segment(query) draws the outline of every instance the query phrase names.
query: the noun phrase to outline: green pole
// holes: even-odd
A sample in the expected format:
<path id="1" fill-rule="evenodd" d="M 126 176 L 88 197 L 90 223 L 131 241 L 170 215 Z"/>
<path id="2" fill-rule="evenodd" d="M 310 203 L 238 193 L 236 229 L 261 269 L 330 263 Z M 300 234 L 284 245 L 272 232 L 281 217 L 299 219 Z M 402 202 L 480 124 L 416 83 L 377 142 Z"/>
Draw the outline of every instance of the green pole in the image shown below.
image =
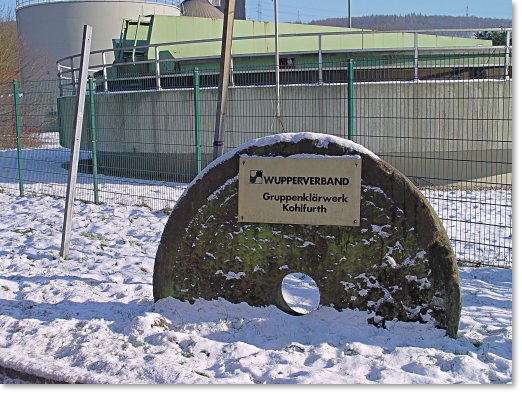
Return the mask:
<path id="1" fill-rule="evenodd" d="M 354 105 L 353 101 L 354 97 L 354 62 L 352 58 L 348 64 L 348 139 L 353 141 L 354 119 Z"/>
<path id="2" fill-rule="evenodd" d="M 194 120 L 195 138 L 197 169 L 198 175 L 202 169 L 201 144 L 201 138 L 200 133 L 201 129 L 200 112 L 200 97 L 199 92 L 200 88 L 199 73 L 199 69 L 195 68 L 193 73 L 194 93 Z"/>
<path id="3" fill-rule="evenodd" d="M 96 132 L 95 113 L 94 96 L 95 90 L 94 88 L 93 77 L 89 76 L 88 80 L 89 98 L 90 121 L 91 127 L 92 161 L 93 186 L 94 192 L 94 200 L 95 204 L 99 204 L 98 183 L 98 172 L 97 159 Z"/>
<path id="4" fill-rule="evenodd" d="M 22 154 L 21 147 L 22 149 L 21 130 L 21 121 L 19 103 L 19 96 L 18 81 L 14 79 L 13 84 L 14 104 L 15 118 L 16 140 L 18 170 L 19 190 L 20 196 L 23 197 L 24 195 L 23 179 L 22 166 Z"/>

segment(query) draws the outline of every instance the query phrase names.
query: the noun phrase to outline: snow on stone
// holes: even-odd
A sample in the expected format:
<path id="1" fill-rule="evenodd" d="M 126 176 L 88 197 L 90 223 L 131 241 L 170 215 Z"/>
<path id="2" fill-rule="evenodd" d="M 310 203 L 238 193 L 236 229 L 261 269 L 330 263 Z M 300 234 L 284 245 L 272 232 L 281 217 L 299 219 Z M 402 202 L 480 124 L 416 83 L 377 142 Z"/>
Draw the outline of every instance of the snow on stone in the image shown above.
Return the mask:
<path id="1" fill-rule="evenodd" d="M 417 276 L 413 275 L 406 275 L 405 277 L 408 281 L 409 282 L 416 282 L 419 286 L 420 289 L 428 288 L 432 286 L 431 285 L 430 281 L 426 278 L 417 278 Z"/>
<path id="2" fill-rule="evenodd" d="M 378 233 L 379 236 L 383 238 L 388 238 L 390 235 L 391 234 L 387 232 L 382 229 L 390 228 L 392 226 L 390 225 L 385 225 L 381 226 L 375 225 L 372 224 L 371 226 L 373 232 Z"/>
<path id="3" fill-rule="evenodd" d="M 392 267 L 392 268 L 396 268 L 398 266 L 395 260 L 392 256 L 388 255 L 386 255 L 383 260 L 384 262 L 384 264 L 386 264 Z"/>
<path id="4" fill-rule="evenodd" d="M 218 270 L 215 274 L 217 275 L 219 274 L 225 277 L 226 280 L 239 279 L 243 276 L 247 275 L 243 272 L 235 272 L 229 271 L 229 272 L 225 274 L 222 270 Z"/>
<path id="5" fill-rule="evenodd" d="M 239 177 L 240 176 L 236 176 L 228 180 L 221 186 L 210 195 L 209 196 L 207 199 L 208 200 L 212 200 L 217 199 L 220 193 L 229 185 L 237 181 Z"/>

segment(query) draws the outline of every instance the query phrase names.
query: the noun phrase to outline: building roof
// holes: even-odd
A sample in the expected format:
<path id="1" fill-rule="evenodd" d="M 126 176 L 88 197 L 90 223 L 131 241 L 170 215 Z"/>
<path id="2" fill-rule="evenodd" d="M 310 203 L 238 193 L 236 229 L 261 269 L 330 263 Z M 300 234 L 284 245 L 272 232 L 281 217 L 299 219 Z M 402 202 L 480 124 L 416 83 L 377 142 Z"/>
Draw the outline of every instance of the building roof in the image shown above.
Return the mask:
<path id="1" fill-rule="evenodd" d="M 181 3 L 182 16 L 201 17 L 208 18 L 223 19 L 224 15 L 219 9 L 210 4 L 208 0 L 186 0 Z"/>

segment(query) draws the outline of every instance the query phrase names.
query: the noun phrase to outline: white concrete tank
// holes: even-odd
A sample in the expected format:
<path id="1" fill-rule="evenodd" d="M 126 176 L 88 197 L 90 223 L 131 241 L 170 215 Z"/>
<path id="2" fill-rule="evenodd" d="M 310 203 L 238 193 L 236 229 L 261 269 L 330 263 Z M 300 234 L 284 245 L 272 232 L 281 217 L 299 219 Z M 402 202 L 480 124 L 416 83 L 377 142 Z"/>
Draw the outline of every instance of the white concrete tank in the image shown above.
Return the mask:
<path id="1" fill-rule="evenodd" d="M 87 24 L 93 27 L 91 51 L 112 48 L 112 39 L 119 39 L 121 31 L 123 19 L 137 19 L 141 15 L 148 15 L 152 14 L 176 16 L 180 15 L 180 10 L 177 5 L 180 1 L 172 0 L 17 0 L 16 17 L 18 33 L 23 42 L 22 57 L 23 64 L 32 64 L 37 67 L 25 67 L 22 73 L 23 80 L 56 80 L 57 71 L 56 61 L 64 57 L 81 53 L 83 26 Z M 91 64 L 102 63 L 97 59 L 91 59 Z M 112 62 L 112 54 L 108 54 L 107 61 Z"/>

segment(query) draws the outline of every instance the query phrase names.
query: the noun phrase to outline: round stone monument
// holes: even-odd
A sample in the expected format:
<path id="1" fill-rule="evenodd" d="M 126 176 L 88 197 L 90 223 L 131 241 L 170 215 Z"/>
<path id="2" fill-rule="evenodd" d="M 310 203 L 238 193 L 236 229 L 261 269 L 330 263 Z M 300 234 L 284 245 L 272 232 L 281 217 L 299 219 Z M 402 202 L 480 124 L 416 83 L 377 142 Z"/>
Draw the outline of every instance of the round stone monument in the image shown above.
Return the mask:
<path id="1" fill-rule="evenodd" d="M 298 314 L 287 305 L 281 291 L 282 280 L 290 273 L 301 273 L 313 279 L 319 290 L 319 306 L 329 306 L 341 310 L 348 308 L 368 312 L 368 322 L 385 327 L 386 321 L 431 322 L 452 337 L 457 336 L 461 307 L 460 284 L 456 260 L 445 230 L 429 202 L 405 176 L 365 148 L 348 140 L 324 134 L 306 133 L 284 133 L 252 140 L 227 153 L 213 162 L 193 180 L 175 206 L 165 227 L 157 253 L 154 270 L 153 287 L 155 300 L 170 296 L 192 302 L 199 298 L 210 300 L 221 297 L 235 303 L 245 302 L 253 306 L 275 305 L 288 313 Z M 240 189 L 240 167 L 246 160 L 258 158 L 300 159 L 298 168 L 303 175 L 281 176 L 273 181 L 283 183 L 278 190 L 289 190 L 283 201 L 275 201 L 282 210 L 295 208 L 290 219 L 298 223 L 280 223 L 245 220 L 238 212 Z M 308 160 L 315 160 L 319 158 L 333 158 L 354 168 L 360 165 L 359 176 L 309 176 Z M 345 211 L 349 213 L 349 223 L 340 225 L 334 218 L 320 224 L 306 224 L 310 214 L 322 215 L 322 210 L 330 210 L 330 205 L 320 202 L 329 199 L 342 208 L 333 217 L 343 216 Z M 319 184 L 334 187 L 350 187 L 353 195 L 343 193 L 322 197 L 312 188 Z M 250 186 L 263 182 L 263 170 L 250 170 Z M 282 199 L 274 194 L 259 192 L 264 200 Z M 290 195 L 293 187 L 303 187 L 305 191 Z M 258 213 L 256 205 L 247 209 Z"/>

